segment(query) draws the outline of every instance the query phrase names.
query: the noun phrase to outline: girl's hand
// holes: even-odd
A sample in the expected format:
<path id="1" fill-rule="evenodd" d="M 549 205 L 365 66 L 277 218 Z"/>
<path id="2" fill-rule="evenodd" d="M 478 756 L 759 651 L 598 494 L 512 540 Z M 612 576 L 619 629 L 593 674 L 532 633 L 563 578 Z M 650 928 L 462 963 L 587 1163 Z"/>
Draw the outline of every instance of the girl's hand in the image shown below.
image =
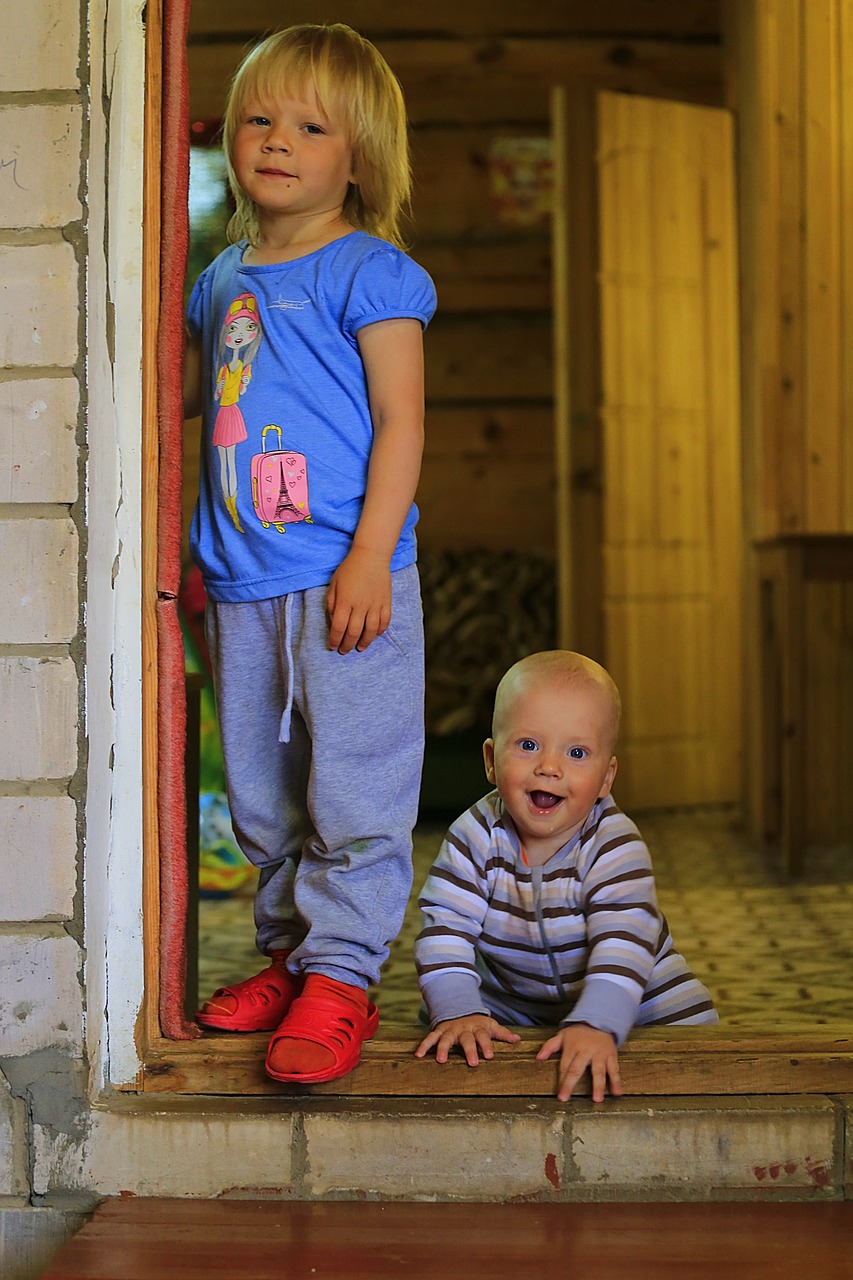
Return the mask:
<path id="1" fill-rule="evenodd" d="M 326 605 L 330 621 L 329 648 L 345 654 L 355 649 L 361 653 L 388 628 L 391 618 L 392 591 L 390 570 L 385 556 L 360 546 L 353 546 L 332 577 L 328 591 Z"/>
<path id="2" fill-rule="evenodd" d="M 474 1067 L 478 1065 L 480 1054 L 485 1061 L 494 1058 L 492 1039 L 514 1044 L 520 1040 L 520 1036 L 502 1025 L 487 1014 L 477 1013 L 439 1023 L 422 1041 L 415 1052 L 415 1056 L 421 1058 L 435 1045 L 437 1063 L 446 1063 L 450 1049 L 457 1044 L 464 1055 L 468 1065 Z"/>
<path id="3" fill-rule="evenodd" d="M 536 1055 L 538 1061 L 545 1060 L 557 1053 L 561 1054 L 557 1094 L 558 1100 L 565 1102 L 570 1098 L 573 1090 L 589 1067 L 592 1079 L 592 1101 L 603 1102 L 606 1084 L 609 1077 L 611 1095 L 618 1096 L 622 1094 L 622 1090 L 616 1045 L 613 1036 L 582 1023 L 578 1023 L 563 1028 L 546 1042 Z"/>

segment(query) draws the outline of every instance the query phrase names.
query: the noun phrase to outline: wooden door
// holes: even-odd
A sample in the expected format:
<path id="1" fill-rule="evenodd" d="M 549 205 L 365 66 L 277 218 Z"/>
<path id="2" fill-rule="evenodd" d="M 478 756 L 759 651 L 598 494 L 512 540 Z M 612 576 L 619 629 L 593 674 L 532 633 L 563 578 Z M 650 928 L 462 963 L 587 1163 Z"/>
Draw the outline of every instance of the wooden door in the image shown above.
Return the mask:
<path id="1" fill-rule="evenodd" d="M 597 153 L 601 362 L 603 643 L 606 663 L 623 691 L 625 713 L 616 796 L 627 809 L 737 801 L 742 795 L 741 635 L 741 509 L 736 239 L 732 120 L 724 110 L 608 93 L 599 95 Z"/>

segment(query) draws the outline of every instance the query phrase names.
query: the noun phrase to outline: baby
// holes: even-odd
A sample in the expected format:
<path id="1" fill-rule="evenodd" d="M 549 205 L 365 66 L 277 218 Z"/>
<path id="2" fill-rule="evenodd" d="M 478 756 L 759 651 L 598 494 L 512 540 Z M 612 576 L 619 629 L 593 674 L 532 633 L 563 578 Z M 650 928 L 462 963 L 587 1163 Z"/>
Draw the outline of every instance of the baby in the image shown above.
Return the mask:
<path id="1" fill-rule="evenodd" d="M 422 1058 L 433 1046 L 440 1064 L 457 1043 L 470 1066 L 493 1056 L 492 1041 L 516 1042 L 521 1038 L 504 1024 L 559 1027 L 536 1054 L 540 1061 L 560 1053 L 557 1097 L 565 1102 L 587 1070 L 591 1072 L 593 1100 L 603 1101 L 607 1082 L 613 1095 L 622 1093 L 617 1050 L 634 1025 L 699 1025 L 719 1022 L 710 995 L 677 951 L 657 903 L 650 857 L 635 825 L 615 806 L 610 794 L 617 767 L 615 748 L 621 713 L 620 695 L 610 675 L 594 661 L 568 650 L 535 653 L 512 666 L 497 688 L 491 737 L 484 742 L 485 775 L 496 788 L 452 824 L 419 899 L 425 922 L 414 948 L 419 980 L 431 1027 L 415 1053 Z"/>

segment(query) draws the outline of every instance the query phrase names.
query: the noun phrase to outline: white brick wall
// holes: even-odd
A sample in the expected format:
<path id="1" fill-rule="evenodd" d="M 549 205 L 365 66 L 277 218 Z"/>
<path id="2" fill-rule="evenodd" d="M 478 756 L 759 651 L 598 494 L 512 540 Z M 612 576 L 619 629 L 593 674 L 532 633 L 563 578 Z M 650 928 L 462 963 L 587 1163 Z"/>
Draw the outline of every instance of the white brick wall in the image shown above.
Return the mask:
<path id="1" fill-rule="evenodd" d="M 77 264 L 72 246 L 66 242 L 28 246 L 0 245 L 0 314 L 4 319 L 0 332 L 0 367 L 72 367 L 78 356 L 77 321 L 79 305 Z"/>
<path id="2" fill-rule="evenodd" d="M 76 842 L 76 811 L 74 803 L 68 796 L 0 796 L 0 864 L 3 873 L 4 891 L 0 898 L 0 922 L 49 921 L 67 920 L 71 917 L 76 883 L 76 867 L 70 853 Z"/>
<path id="3" fill-rule="evenodd" d="M 77 805 L 67 791 L 78 770 L 81 695 L 72 646 L 76 645 L 80 613 L 79 453 L 81 392 L 75 373 L 80 362 L 84 209 L 83 99 L 80 93 L 81 15 L 88 6 L 57 0 L 0 0 L 0 195 L 0 881 L 0 1044 L 6 1062 L 38 1053 L 55 1065 L 56 1086 L 43 1079 L 42 1095 L 65 1107 L 62 1081 L 81 1078 L 60 1064 L 82 1058 L 84 1037 L 82 967 L 77 910 L 78 858 Z M 31 1121 L 43 1104 L 21 1094 L 21 1081 L 32 1080 L 26 1061 L 18 1066 L 16 1097 L 0 1070 L 0 1272 L 19 1278 L 40 1274 L 48 1243 L 57 1244 L 69 1225 L 31 1209 Z M 92 23 L 105 22 L 95 5 Z"/>
<path id="4" fill-rule="evenodd" d="M 23 12 L 17 0 L 0 0 L 0 29 L 15 35 L 0 48 L 0 401 L 0 863 L 4 887 L 0 923 L 25 924 L 36 936 L 0 938 L 0 1021 L 8 1053 L 27 1052 L 33 1043 L 79 1050 L 81 1044 L 79 958 L 76 942 L 56 934 L 57 922 L 73 918 L 77 876 L 77 814 L 67 790 L 78 764 L 80 688 L 71 650 L 79 626 L 79 530 L 71 507 L 78 499 L 78 422 L 81 389 L 71 371 L 79 360 L 81 280 L 76 247 L 57 233 L 73 225 L 76 237 L 83 218 L 82 100 L 80 96 L 80 5 L 29 0 Z M 37 966 L 29 978 L 26 957 L 32 948 L 46 947 L 43 991 L 39 986 Z M 24 1006 L 9 993 L 25 984 L 27 1016 L 11 1016 L 9 1009 Z"/>
<path id="5" fill-rule="evenodd" d="M 3 602 L 1 628 L 4 643 L 23 645 L 71 641 L 77 628 L 78 566 L 78 537 L 76 527 L 68 517 L 57 519 L 20 519 L 4 520 L 0 516 L 0 598 Z"/>
<path id="6" fill-rule="evenodd" d="M 79 83 L 78 67 L 79 61 L 80 21 L 79 5 L 72 3 L 59 3 L 55 0 L 27 0 L 23 7 L 19 0 L 0 0 L 0 29 L 4 34 L 0 64 L 0 92 L 30 92 L 44 90 L 75 89 Z"/>
<path id="7" fill-rule="evenodd" d="M 70 658 L 50 657 L 0 657 L 0 687 L 3 691 L 0 701 L 0 778 L 17 781 L 68 779 L 75 771 L 77 755 L 77 717 L 78 685 L 75 667 Z M 69 849 L 67 856 L 74 857 L 74 851 Z"/>
<path id="8" fill-rule="evenodd" d="M 78 191 L 80 178 L 81 110 L 78 105 L 51 105 L 0 107 L 0 226 L 7 228 L 40 227 L 60 227 L 80 218 L 82 211 Z"/>
<path id="9" fill-rule="evenodd" d="M 80 947 L 58 926 L 47 926 L 38 937 L 31 932 L 5 933 L 0 940 L 0 1039 L 4 1055 L 16 1057 L 46 1049 L 54 1049 L 78 1058 L 82 1053 L 82 994 L 78 973 L 81 962 Z"/>
<path id="10" fill-rule="evenodd" d="M 79 402 L 79 385 L 73 377 L 39 378 L 0 383 L 0 503 L 74 503 L 78 493 L 76 427 Z"/>

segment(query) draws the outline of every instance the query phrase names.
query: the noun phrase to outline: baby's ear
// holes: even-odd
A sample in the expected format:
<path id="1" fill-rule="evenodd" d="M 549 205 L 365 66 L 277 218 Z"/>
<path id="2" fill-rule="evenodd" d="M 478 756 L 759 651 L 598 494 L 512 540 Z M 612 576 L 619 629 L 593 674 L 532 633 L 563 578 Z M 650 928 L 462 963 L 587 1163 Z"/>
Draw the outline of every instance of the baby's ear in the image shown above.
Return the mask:
<path id="1" fill-rule="evenodd" d="M 485 770 L 488 781 L 494 785 L 496 780 L 494 764 L 494 739 L 488 738 L 484 741 L 483 748 L 483 753 Z"/>
<path id="2" fill-rule="evenodd" d="M 614 756 L 611 758 L 605 778 L 599 793 L 599 799 L 603 799 L 610 794 L 617 770 L 618 764 L 617 758 Z"/>

